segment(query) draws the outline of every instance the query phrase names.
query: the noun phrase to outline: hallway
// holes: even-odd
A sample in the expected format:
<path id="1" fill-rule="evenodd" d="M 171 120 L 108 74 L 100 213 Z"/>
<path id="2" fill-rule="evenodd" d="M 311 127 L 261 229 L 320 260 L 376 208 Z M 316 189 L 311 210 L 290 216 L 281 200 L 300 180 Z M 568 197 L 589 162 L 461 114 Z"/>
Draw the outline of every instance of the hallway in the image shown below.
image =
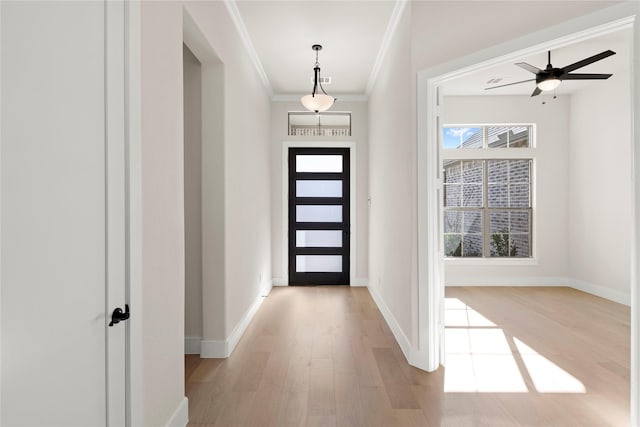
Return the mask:
<path id="1" fill-rule="evenodd" d="M 231 357 L 227 359 L 201 359 L 194 355 L 186 358 L 186 392 L 189 399 L 190 426 L 416 426 L 441 425 L 628 425 L 629 395 L 629 312 L 627 307 L 566 288 L 447 288 L 448 359 L 455 367 L 450 366 L 447 378 L 444 367 L 432 374 L 409 366 L 366 288 L 332 287 L 289 287 L 273 289 Z M 532 348 L 510 343 L 506 353 L 489 348 L 489 356 L 470 349 L 468 362 L 478 368 L 480 357 L 494 359 L 495 376 L 483 385 L 482 381 L 490 372 L 474 372 L 459 353 L 462 346 L 449 331 L 452 327 L 459 332 L 465 327 L 474 346 L 473 329 L 484 331 L 483 347 L 500 343 L 486 335 L 487 328 L 529 344 Z M 535 367 L 545 367 L 554 378 L 553 389 L 542 390 L 544 373 Z M 512 372 L 506 358 L 513 358 L 522 373 Z M 567 388 L 575 384 L 584 385 L 582 390 Z M 467 374 L 460 383 L 460 372 Z M 565 384 L 557 379 L 569 378 Z"/>

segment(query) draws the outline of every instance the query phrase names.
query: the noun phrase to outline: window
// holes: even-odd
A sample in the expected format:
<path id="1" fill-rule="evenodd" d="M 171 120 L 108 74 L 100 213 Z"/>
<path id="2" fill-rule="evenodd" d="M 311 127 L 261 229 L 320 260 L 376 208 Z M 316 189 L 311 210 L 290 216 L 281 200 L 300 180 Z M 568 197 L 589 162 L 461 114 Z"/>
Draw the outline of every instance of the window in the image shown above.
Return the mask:
<path id="1" fill-rule="evenodd" d="M 511 150 L 517 148 L 531 148 L 532 125 L 510 125 L 506 126 L 443 127 L 443 158 L 444 248 L 446 257 L 527 258 L 532 257 L 532 184 L 533 154 L 531 150 Z"/>
<path id="2" fill-rule="evenodd" d="M 334 136 L 338 137 L 351 136 L 351 112 L 324 112 L 318 113 L 305 111 L 307 112 L 288 112 L 288 135 L 293 136 L 316 136 L 329 137 Z"/>

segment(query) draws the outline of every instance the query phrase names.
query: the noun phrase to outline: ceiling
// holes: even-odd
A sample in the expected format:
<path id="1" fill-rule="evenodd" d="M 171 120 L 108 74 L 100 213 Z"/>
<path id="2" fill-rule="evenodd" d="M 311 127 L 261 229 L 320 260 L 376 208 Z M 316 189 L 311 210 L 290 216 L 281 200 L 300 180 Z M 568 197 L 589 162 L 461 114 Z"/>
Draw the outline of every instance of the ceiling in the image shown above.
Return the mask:
<path id="1" fill-rule="evenodd" d="M 332 83 L 324 86 L 328 93 L 343 99 L 348 96 L 361 97 L 366 96 L 376 77 L 379 58 L 383 57 L 388 40 L 392 37 L 406 0 L 236 0 L 236 20 L 246 33 L 245 41 L 258 68 L 262 67 L 264 80 L 276 96 L 295 97 L 311 92 L 315 54 L 310 47 L 314 44 L 324 45 L 318 56 L 323 77 L 332 77 Z M 608 49 L 614 50 L 618 54 L 583 68 L 579 72 L 614 73 L 619 70 L 628 70 L 631 32 L 620 31 L 552 50 L 552 64 L 557 67 L 565 66 Z M 449 81 L 443 86 L 445 95 L 529 95 L 534 89 L 534 82 L 486 91 L 490 79 L 500 79 L 499 85 L 534 78 L 532 74 L 509 62 Z M 417 2 L 413 11 L 420 15 L 415 19 L 429 24 L 417 27 L 434 28 L 437 33 L 439 18 L 433 13 L 448 6 L 452 2 L 426 2 Z M 602 81 L 572 81 L 563 83 L 556 92 L 560 95 L 567 94 L 591 84 L 602 84 Z M 547 63 L 546 52 L 542 52 L 519 60 L 544 69 Z M 558 2 L 559 19 L 579 6 L 585 8 L 582 2 Z M 507 14 L 510 3 L 499 2 L 492 6 Z M 425 33 L 422 38 L 433 41 L 433 36 Z M 595 1 L 593 6 L 588 7 L 596 8 L 603 7 Z M 524 9 L 515 8 L 521 17 Z M 476 3 L 465 4 L 467 8 Z M 425 49 L 433 44 L 427 42 Z M 428 21 L 429 17 L 437 22 Z"/>
<path id="2" fill-rule="evenodd" d="M 396 0 L 366 1 L 330 1 L 324 0 L 268 1 L 237 0 L 236 4 L 258 56 L 275 94 L 303 94 L 311 91 L 315 53 L 310 47 L 314 44 L 323 44 L 323 50 L 318 54 L 322 77 L 332 77 L 332 83 L 324 88 L 330 94 L 346 94 L 363 95 L 373 69 L 396 4 Z"/>

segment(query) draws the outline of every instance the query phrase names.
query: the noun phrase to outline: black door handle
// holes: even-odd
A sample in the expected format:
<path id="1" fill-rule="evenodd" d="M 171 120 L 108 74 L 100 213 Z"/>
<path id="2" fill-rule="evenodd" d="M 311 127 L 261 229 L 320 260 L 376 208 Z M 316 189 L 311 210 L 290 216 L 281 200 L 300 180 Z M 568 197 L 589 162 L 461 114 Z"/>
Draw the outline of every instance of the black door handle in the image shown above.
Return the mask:
<path id="1" fill-rule="evenodd" d="M 121 308 L 117 308 L 113 311 L 111 321 L 108 326 L 111 327 L 116 324 L 117 324 L 122 321 L 128 320 L 130 316 L 129 307 L 127 303 L 125 306 L 125 311 L 123 312 Z"/>

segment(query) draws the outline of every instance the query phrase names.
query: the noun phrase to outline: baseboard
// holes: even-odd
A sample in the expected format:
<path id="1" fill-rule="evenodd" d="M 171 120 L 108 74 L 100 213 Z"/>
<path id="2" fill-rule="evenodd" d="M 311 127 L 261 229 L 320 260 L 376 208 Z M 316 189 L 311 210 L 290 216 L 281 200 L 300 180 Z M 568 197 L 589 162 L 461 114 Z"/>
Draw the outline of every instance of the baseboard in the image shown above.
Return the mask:
<path id="1" fill-rule="evenodd" d="M 228 344 L 228 353 L 227 358 L 233 352 L 236 346 L 252 320 L 265 298 L 261 294 L 254 302 L 234 329 L 230 335 L 227 340 Z"/>
<path id="2" fill-rule="evenodd" d="M 230 353 L 228 350 L 228 342 L 225 340 L 201 340 L 201 347 L 200 358 L 224 358 L 228 357 Z"/>
<path id="3" fill-rule="evenodd" d="M 503 286 L 522 287 L 526 286 L 535 287 L 569 287 L 618 303 L 629 306 L 631 302 L 630 294 L 605 287 L 577 279 L 566 277 L 502 277 L 480 278 L 473 277 L 460 280 L 454 280 L 446 283 L 446 287 L 466 286 L 471 287 L 494 286 L 499 287 Z"/>
<path id="4" fill-rule="evenodd" d="M 628 306 L 631 306 L 631 299 L 630 294 L 601 286 L 588 282 L 577 279 L 570 279 L 570 287 L 608 300 Z"/>
<path id="5" fill-rule="evenodd" d="M 369 292 L 392 332 L 404 355 L 408 362 L 413 365 L 412 360 L 413 352 L 412 347 L 410 342 L 402 330 L 399 324 L 386 304 L 375 288 L 371 287 L 368 287 Z"/>
<path id="6" fill-rule="evenodd" d="M 249 309 L 238 323 L 226 340 L 202 340 L 201 345 L 200 354 L 202 358 L 228 358 L 232 353 L 264 300 L 267 296 L 259 295 Z"/>
<path id="7" fill-rule="evenodd" d="M 367 287 L 368 285 L 368 278 L 357 278 L 352 282 L 351 281 L 350 286 L 355 287 Z M 272 286 L 277 287 L 284 286 L 288 286 L 288 279 L 284 278 L 273 278 L 272 281 Z"/>
<path id="8" fill-rule="evenodd" d="M 184 339 L 184 343 L 185 347 L 184 348 L 185 354 L 201 354 L 201 345 L 202 337 L 185 337 Z"/>
<path id="9" fill-rule="evenodd" d="M 352 282 L 351 281 L 350 286 L 353 287 L 367 287 L 368 285 L 368 278 L 357 278 Z"/>
<path id="10" fill-rule="evenodd" d="M 273 278 L 272 281 L 272 286 L 288 286 L 288 279 L 286 278 Z"/>
<path id="11" fill-rule="evenodd" d="M 454 279 L 450 281 L 445 279 L 445 287 L 451 287 L 466 286 L 470 287 L 477 286 L 495 286 L 516 287 L 533 286 L 556 287 L 562 287 L 571 286 L 570 278 L 562 277 L 514 277 L 501 276 L 497 277 L 472 277 L 461 279 Z"/>
<path id="12" fill-rule="evenodd" d="M 189 420 L 188 415 L 188 398 L 184 397 L 170 418 L 166 424 L 166 427 L 185 427 L 188 423 Z"/>

